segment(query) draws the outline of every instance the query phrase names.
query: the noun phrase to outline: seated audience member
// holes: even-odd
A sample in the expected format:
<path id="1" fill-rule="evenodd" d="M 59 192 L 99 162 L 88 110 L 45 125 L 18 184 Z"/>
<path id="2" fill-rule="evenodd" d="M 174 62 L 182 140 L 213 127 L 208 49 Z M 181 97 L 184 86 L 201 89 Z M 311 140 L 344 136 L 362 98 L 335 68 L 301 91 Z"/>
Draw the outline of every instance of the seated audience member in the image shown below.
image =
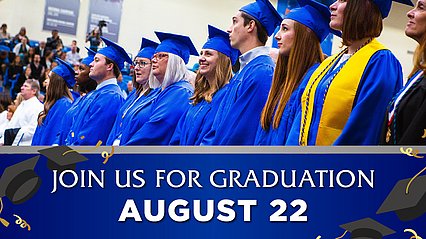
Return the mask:
<path id="1" fill-rule="evenodd" d="M 28 146 L 30 145 L 36 129 L 38 116 L 43 110 L 43 104 L 39 101 L 37 97 L 39 93 L 40 86 L 38 80 L 26 80 L 21 89 L 21 94 L 24 100 L 17 108 L 9 124 L 7 129 L 5 131 L 5 135 L 0 143 L 7 142 L 12 142 L 12 145 L 17 146 Z M 9 139 L 7 133 L 8 129 L 10 137 Z"/>

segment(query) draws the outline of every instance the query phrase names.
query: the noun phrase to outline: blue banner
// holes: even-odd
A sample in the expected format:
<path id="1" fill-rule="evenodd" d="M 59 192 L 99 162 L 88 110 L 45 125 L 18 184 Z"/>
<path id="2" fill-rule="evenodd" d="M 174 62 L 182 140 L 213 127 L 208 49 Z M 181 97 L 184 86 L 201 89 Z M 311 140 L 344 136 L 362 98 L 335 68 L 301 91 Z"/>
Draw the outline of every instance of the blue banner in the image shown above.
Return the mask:
<path id="1" fill-rule="evenodd" d="M 61 33 L 64 33 L 72 35 L 76 35 L 80 5 L 80 0 L 46 0 L 45 11 L 43 25 L 43 30 L 57 30 Z"/>
<path id="2" fill-rule="evenodd" d="M 414 179 L 406 188 L 415 194 L 420 180 L 415 177 L 426 165 L 426 160 L 416 150 L 400 148 L 402 153 L 383 154 L 377 153 L 309 153 L 303 152 L 291 154 L 269 152 L 262 148 L 253 153 L 230 152 L 200 153 L 181 153 L 177 151 L 164 153 L 144 153 L 144 148 L 138 153 L 113 154 L 114 147 L 98 154 L 84 154 L 84 149 L 79 152 L 89 160 L 77 163 L 75 170 L 58 171 L 51 167 L 51 161 L 41 155 L 33 169 L 41 179 L 40 189 L 26 201 L 16 205 L 6 196 L 2 197 L 2 204 L 0 208 L 0 218 L 9 223 L 8 227 L 0 224 L 0 238 L 225 238 L 248 238 L 323 239 L 340 237 L 346 232 L 340 225 L 366 218 L 370 218 L 392 229 L 395 233 L 384 238 L 393 239 L 411 238 L 415 234 L 426 239 L 426 214 L 403 222 L 394 212 L 376 213 L 399 180 Z M 39 154 L 0 154 L 0 170 L 3 174 L 0 180 L 0 194 L 4 188 L 6 169 L 38 155 Z M 341 238 L 351 238 L 349 232 Z M 159 146 L 158 151 L 169 148 Z M 282 146 L 282 153 L 287 150 Z"/>
<path id="3" fill-rule="evenodd" d="M 103 36 L 117 43 L 119 33 L 120 25 L 122 10 L 122 6 L 123 0 L 90 0 L 89 15 L 87 33 L 91 32 L 95 27 L 100 27 Z"/>

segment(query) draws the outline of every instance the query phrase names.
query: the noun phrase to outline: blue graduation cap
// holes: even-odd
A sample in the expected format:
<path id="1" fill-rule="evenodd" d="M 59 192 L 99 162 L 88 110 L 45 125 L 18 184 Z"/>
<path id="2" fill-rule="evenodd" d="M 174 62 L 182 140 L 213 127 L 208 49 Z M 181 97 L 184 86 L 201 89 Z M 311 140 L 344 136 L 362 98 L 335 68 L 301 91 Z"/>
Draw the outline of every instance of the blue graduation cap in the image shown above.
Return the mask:
<path id="1" fill-rule="evenodd" d="M 139 53 L 135 56 L 138 57 L 151 59 L 153 56 L 155 52 L 155 50 L 158 46 L 159 44 L 146 38 L 142 38 L 141 47 Z"/>
<path id="2" fill-rule="evenodd" d="M 75 72 L 72 66 L 68 63 L 59 58 L 55 59 L 57 60 L 59 64 L 54 69 L 53 67 L 52 71 L 64 79 L 68 87 L 71 88 L 75 85 Z"/>
<path id="3" fill-rule="evenodd" d="M 119 69 L 122 69 L 124 66 L 124 62 L 129 62 L 127 63 L 132 64 L 132 61 L 125 50 L 122 47 L 108 39 L 104 37 L 100 38 L 106 43 L 107 47 L 100 49 L 97 53 L 101 54 L 110 59 L 115 63 L 118 65 Z"/>
<path id="4" fill-rule="evenodd" d="M 383 19 L 387 17 L 390 11 L 392 3 L 392 0 L 374 0 L 373 1 L 379 9 L 381 13 Z M 410 1 L 412 0 L 393 0 L 393 1 L 401 3 L 406 5 L 413 6 L 415 5 Z"/>
<path id="5" fill-rule="evenodd" d="M 231 60 L 232 65 L 234 65 L 240 53 L 238 50 L 231 47 L 228 33 L 212 26 L 208 25 L 209 38 L 205 44 L 204 43 L 203 49 L 212 49 L 222 53 L 223 54 L 229 57 Z"/>
<path id="6" fill-rule="evenodd" d="M 282 19 L 282 18 L 275 8 L 273 6 L 268 0 L 256 0 L 256 2 L 252 3 L 249 4 L 241 8 L 240 11 L 242 11 L 248 14 L 253 17 L 261 23 L 265 28 L 269 36 L 271 36 L 274 32 L 277 26 L 281 23 Z"/>
<path id="7" fill-rule="evenodd" d="M 318 38 L 321 43 L 327 36 L 331 32 L 337 36 L 341 36 L 340 31 L 333 30 L 329 26 L 330 18 L 331 14 L 328 7 L 324 5 L 313 0 L 298 0 L 299 6 L 301 7 L 292 9 L 283 19 L 291 19 L 300 23 L 304 25 L 313 31 Z"/>
<path id="8" fill-rule="evenodd" d="M 96 54 L 97 53 L 89 48 L 85 47 L 87 51 L 88 55 L 88 56 L 81 61 L 81 63 L 87 65 L 88 67 L 93 60 L 94 60 L 94 57 Z"/>
<path id="9" fill-rule="evenodd" d="M 190 54 L 191 55 L 198 56 L 198 52 L 193 44 L 191 40 L 188 36 L 184 36 L 170 33 L 156 32 L 155 33 L 161 42 L 156 49 L 155 53 L 160 52 L 166 52 L 171 53 L 177 55 L 183 59 L 186 65 L 188 63 Z"/>

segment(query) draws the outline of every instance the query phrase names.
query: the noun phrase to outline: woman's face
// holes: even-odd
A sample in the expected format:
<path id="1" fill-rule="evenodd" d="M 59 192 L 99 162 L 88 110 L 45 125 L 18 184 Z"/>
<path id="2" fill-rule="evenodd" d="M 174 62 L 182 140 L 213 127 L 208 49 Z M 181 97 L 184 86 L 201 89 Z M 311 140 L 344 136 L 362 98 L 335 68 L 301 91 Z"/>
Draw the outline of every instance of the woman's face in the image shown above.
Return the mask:
<path id="1" fill-rule="evenodd" d="M 155 54 L 154 55 L 152 59 L 152 71 L 154 76 L 162 83 L 163 80 L 166 72 L 168 61 L 168 53 L 164 52 L 159 52 Z"/>
<path id="2" fill-rule="evenodd" d="M 296 21 L 289 19 L 284 19 L 281 24 L 280 29 L 277 33 L 275 37 L 277 41 L 278 46 L 279 50 L 279 54 L 286 56 L 289 56 L 291 48 L 292 48 L 294 40 L 295 35 L 294 26 L 294 22 Z"/>
<path id="3" fill-rule="evenodd" d="M 407 13 L 409 20 L 407 24 L 405 29 L 405 33 L 408 37 L 412 38 L 418 42 L 420 43 L 425 36 L 426 32 L 426 0 L 418 0 L 417 5 L 411 10 Z"/>
<path id="4" fill-rule="evenodd" d="M 211 49 L 203 49 L 201 52 L 199 59 L 199 68 L 198 73 L 199 73 L 204 76 L 207 77 L 213 76 L 216 68 L 219 57 L 219 55 L 218 51 Z"/>
<path id="5" fill-rule="evenodd" d="M 80 64 L 78 67 L 78 69 L 76 71 L 76 75 L 75 79 L 77 84 L 81 84 L 88 81 L 89 77 L 90 69 L 90 67 L 84 64 Z"/>
<path id="6" fill-rule="evenodd" d="M 347 4 L 347 0 L 336 0 L 330 7 L 331 13 L 330 24 L 329 24 L 332 29 L 342 31 L 343 26 L 344 12 L 345 9 Z"/>
<path id="7" fill-rule="evenodd" d="M 147 58 L 137 57 L 136 57 L 134 61 L 134 72 L 136 80 L 136 82 L 142 85 L 145 85 L 147 82 L 148 81 L 151 70 L 151 60 Z"/>

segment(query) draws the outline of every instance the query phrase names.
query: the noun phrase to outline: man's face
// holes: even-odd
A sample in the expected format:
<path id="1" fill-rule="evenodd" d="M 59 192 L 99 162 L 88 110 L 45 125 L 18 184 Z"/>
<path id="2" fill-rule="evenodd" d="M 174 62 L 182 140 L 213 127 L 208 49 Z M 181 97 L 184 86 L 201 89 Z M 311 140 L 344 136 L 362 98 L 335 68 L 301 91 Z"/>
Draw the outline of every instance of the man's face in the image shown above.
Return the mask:
<path id="1" fill-rule="evenodd" d="M 107 74 L 108 70 L 112 70 L 110 69 L 114 66 L 113 65 L 112 63 L 108 64 L 106 64 L 106 59 L 104 55 L 98 53 L 98 54 L 95 55 L 93 62 L 90 63 L 90 72 L 89 74 L 90 78 L 91 78 L 97 81 L 104 79 Z"/>
<path id="2" fill-rule="evenodd" d="M 30 84 L 26 82 L 25 82 L 21 88 L 21 94 L 25 100 L 27 100 L 31 98 L 36 95 L 36 90 L 35 90 L 31 88 L 31 84 Z"/>
<path id="3" fill-rule="evenodd" d="M 40 59 L 40 55 L 36 54 L 34 56 L 34 62 L 38 64 L 39 62 L 40 64 L 41 57 Z"/>
<path id="4" fill-rule="evenodd" d="M 236 15 L 232 17 L 232 25 L 228 28 L 227 32 L 229 33 L 230 43 L 233 48 L 238 49 L 239 49 L 242 44 L 247 38 L 248 34 L 247 29 L 248 25 L 244 27 L 244 19 L 241 15 L 241 14 L 240 10 Z"/>

